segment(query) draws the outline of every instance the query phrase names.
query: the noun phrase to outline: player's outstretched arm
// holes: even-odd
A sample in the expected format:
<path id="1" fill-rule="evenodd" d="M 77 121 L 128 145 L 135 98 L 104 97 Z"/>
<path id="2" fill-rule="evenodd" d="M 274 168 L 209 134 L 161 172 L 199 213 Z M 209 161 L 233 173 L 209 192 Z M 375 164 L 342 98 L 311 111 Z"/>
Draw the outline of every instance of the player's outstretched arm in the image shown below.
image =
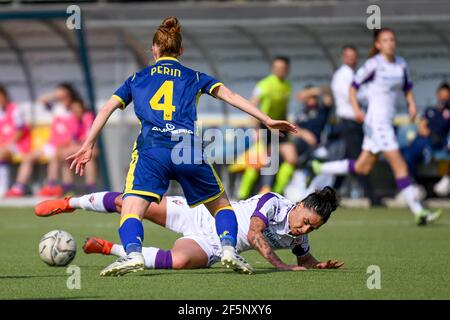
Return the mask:
<path id="1" fill-rule="evenodd" d="M 112 113 L 123 105 L 115 98 L 112 96 L 100 110 L 96 117 L 90 130 L 88 136 L 80 149 L 75 153 L 66 158 L 66 160 L 72 160 L 70 167 L 71 170 L 75 168 L 75 173 L 83 176 L 84 172 L 84 168 L 86 164 L 92 159 L 93 149 L 98 136 L 100 132 L 108 120 Z"/>
<path id="2" fill-rule="evenodd" d="M 336 260 L 328 260 L 324 262 L 321 262 L 314 258 L 311 254 L 307 254 L 307 255 L 301 257 L 297 257 L 297 259 L 298 265 L 309 269 L 313 268 L 320 269 L 337 269 L 343 266 L 344 262 Z"/>
<path id="3" fill-rule="evenodd" d="M 286 264 L 278 257 L 274 251 L 267 242 L 263 234 L 263 230 L 264 230 L 266 226 L 264 221 L 257 217 L 252 217 L 251 219 L 249 231 L 247 237 L 250 243 L 267 261 L 280 270 L 290 270 L 294 271 L 301 270 L 306 270 L 306 268 L 302 266 L 296 265 L 290 265 Z"/>
<path id="4" fill-rule="evenodd" d="M 277 130 L 289 132 L 296 132 L 296 126 L 287 121 L 283 120 L 274 120 L 267 115 L 262 112 L 252 103 L 238 94 L 232 91 L 224 85 L 220 85 L 213 90 L 212 94 L 218 98 L 239 109 L 247 113 L 260 121 L 270 129 L 273 130 Z M 282 132 L 280 135 L 284 136 Z"/>

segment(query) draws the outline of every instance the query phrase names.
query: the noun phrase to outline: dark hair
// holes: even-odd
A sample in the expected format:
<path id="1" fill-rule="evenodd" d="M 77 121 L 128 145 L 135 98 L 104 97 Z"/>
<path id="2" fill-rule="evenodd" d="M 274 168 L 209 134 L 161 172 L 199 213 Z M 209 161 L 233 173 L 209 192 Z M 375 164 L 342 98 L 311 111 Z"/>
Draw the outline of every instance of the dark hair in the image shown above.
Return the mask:
<path id="1" fill-rule="evenodd" d="M 343 52 L 348 49 L 357 52 L 357 50 L 356 46 L 355 46 L 351 44 L 346 44 L 342 46 L 341 51 L 342 52 Z"/>
<path id="2" fill-rule="evenodd" d="M 286 56 L 275 56 L 272 61 L 272 63 L 278 60 L 283 61 L 288 67 L 290 64 L 290 58 Z"/>
<path id="3" fill-rule="evenodd" d="M 156 31 L 153 38 L 153 43 L 159 46 L 161 56 L 165 56 L 178 57 L 182 46 L 181 25 L 176 17 L 166 17 Z"/>
<path id="4" fill-rule="evenodd" d="M 444 83 L 441 83 L 438 87 L 437 91 L 439 91 L 443 89 L 448 90 L 450 91 L 450 85 L 446 82 L 442 82 Z"/>
<path id="5" fill-rule="evenodd" d="M 379 53 L 379 51 L 376 47 L 376 45 L 375 45 L 378 40 L 380 35 L 384 32 L 390 32 L 394 34 L 395 36 L 395 33 L 393 29 L 389 28 L 383 28 L 379 29 L 375 29 L 373 36 L 373 43 L 368 55 L 369 59 Z"/>
<path id="6" fill-rule="evenodd" d="M 59 84 L 58 83 L 57 87 L 65 90 L 68 92 L 72 101 L 72 102 L 77 101 L 83 102 L 81 96 L 71 83 L 64 82 Z"/>
<path id="7" fill-rule="evenodd" d="M 0 94 L 4 96 L 6 99 L 7 100 L 9 101 L 9 94 L 5 86 L 1 84 L 0 85 Z"/>
<path id="8" fill-rule="evenodd" d="M 314 192 L 310 194 L 304 199 L 301 202 L 305 208 L 309 209 L 320 215 L 325 224 L 328 220 L 332 212 L 336 210 L 339 205 L 339 200 L 337 196 L 336 191 L 332 188 L 326 185 L 322 190 Z"/>

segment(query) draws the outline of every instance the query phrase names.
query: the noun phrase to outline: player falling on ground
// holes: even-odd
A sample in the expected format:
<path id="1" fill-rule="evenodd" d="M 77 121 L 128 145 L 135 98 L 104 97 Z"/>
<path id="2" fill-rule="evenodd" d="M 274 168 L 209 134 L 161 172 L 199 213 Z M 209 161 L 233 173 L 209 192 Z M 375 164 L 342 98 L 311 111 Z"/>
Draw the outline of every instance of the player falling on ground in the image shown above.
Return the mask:
<path id="1" fill-rule="evenodd" d="M 124 108 L 133 101 L 135 112 L 141 124 L 141 131 L 133 149 L 131 162 L 126 180 L 119 232 L 127 256 L 120 258 L 101 272 L 101 276 L 116 276 L 144 269 L 144 258 L 142 254 L 142 244 L 144 233 L 141 220 L 151 202 L 159 203 L 168 186 L 171 179 L 178 181 L 182 187 L 188 205 L 193 207 L 203 203 L 215 218 L 217 232 L 220 236 L 223 255 L 222 263 L 228 267 L 238 268 L 245 272 L 252 273 L 252 268 L 244 259 L 235 253 L 238 225 L 234 211 L 230 204 L 219 177 L 205 157 L 203 151 L 193 152 L 201 137 L 196 135 L 197 103 L 199 96 L 204 93 L 220 99 L 255 117 L 269 128 L 295 132 L 295 126 L 286 121 L 276 121 L 265 115 L 247 100 L 230 90 L 217 80 L 203 73 L 184 67 L 177 59 L 184 51 L 181 44 L 182 39 L 178 20 L 172 16 L 164 20 L 157 30 L 153 38 L 152 53 L 156 63 L 129 77 L 101 109 L 83 146 L 77 153 L 68 158 L 72 160 L 71 168 L 83 175 L 85 165 L 91 158 L 96 139 L 113 111 Z M 174 162 L 175 156 L 185 159 L 179 165 Z"/>
<path id="2" fill-rule="evenodd" d="M 303 270 L 307 268 L 340 268 L 344 263 L 333 259 L 321 263 L 311 255 L 308 234 L 325 224 L 338 205 L 335 191 L 329 186 L 320 191 L 313 192 L 300 202 L 295 203 L 275 193 L 268 193 L 237 202 L 231 203 L 237 214 L 239 228 L 236 249 L 240 252 L 255 248 L 269 262 L 279 270 Z M 219 238 L 215 230 L 214 219 L 203 204 L 191 209 L 184 197 L 163 197 L 159 205 L 153 202 L 146 211 L 144 218 L 175 232 L 183 234 L 174 244 L 171 250 L 149 247 L 143 247 L 145 267 L 151 269 L 190 269 L 207 267 L 219 261 L 222 253 Z M 100 212 L 120 212 L 123 201 L 121 192 L 100 192 L 68 199 L 43 201 L 34 208 L 36 215 L 45 217 L 78 209 Z M 122 246 L 103 239 L 92 237 L 87 239 L 83 249 L 87 253 L 99 253 L 121 257 L 126 254 Z M 298 265 L 288 265 L 277 256 L 274 249 L 290 248 L 297 257 Z"/>
<path id="3" fill-rule="evenodd" d="M 370 57 L 356 73 L 350 91 L 350 99 L 356 115 L 356 119 L 360 122 L 364 122 L 364 137 L 362 151 L 357 160 L 349 159 L 321 163 L 315 160 L 312 164 L 313 171 L 317 174 L 323 173 L 328 174 L 345 174 L 354 173 L 364 175 L 369 174 L 378 159 L 378 154 L 381 152 L 388 162 L 394 174 L 397 186 L 401 191 L 415 217 L 417 224 L 422 225 L 437 219 L 440 214 L 440 210 L 432 211 L 424 208 L 417 197 L 416 189 L 411 183 L 407 166 L 400 152 L 393 126 L 393 121 L 395 113 L 395 103 L 398 95 L 403 92 L 406 98 L 411 119 L 415 118 L 417 111 L 411 83 L 408 73 L 406 61 L 402 58 L 395 55 L 396 39 L 393 30 L 385 28 L 377 31 L 375 35 L 372 51 Z M 368 102 L 367 115 L 362 112 L 357 99 L 357 89 L 366 82 L 368 86 L 367 94 Z"/>

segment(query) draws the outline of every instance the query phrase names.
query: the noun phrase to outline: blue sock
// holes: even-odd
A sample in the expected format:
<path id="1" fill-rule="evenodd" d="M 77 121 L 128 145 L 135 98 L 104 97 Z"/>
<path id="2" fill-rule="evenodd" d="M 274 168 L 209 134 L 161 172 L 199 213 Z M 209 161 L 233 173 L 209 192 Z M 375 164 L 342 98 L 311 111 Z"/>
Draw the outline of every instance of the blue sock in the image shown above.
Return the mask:
<path id="1" fill-rule="evenodd" d="M 215 216 L 215 222 L 217 234 L 218 234 L 221 241 L 222 245 L 230 245 L 234 247 L 236 246 L 237 241 L 238 225 L 235 213 L 232 207 L 227 206 L 218 210 Z"/>
<path id="2" fill-rule="evenodd" d="M 144 234 L 143 225 L 141 221 L 137 215 L 131 214 L 127 214 L 122 217 L 119 230 L 118 229 L 119 233 L 123 247 L 128 255 L 132 252 L 142 252 L 142 242 L 144 238 Z"/>

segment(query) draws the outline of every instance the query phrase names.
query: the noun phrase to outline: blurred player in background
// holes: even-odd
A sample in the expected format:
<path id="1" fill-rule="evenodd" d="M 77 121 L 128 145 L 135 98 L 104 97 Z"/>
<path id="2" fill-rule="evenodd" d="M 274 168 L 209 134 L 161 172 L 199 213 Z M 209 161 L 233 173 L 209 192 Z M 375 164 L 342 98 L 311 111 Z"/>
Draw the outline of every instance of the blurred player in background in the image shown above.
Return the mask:
<path id="1" fill-rule="evenodd" d="M 286 186 L 289 182 L 295 169 L 299 163 L 300 158 L 303 162 L 307 161 L 314 150 L 321 142 L 321 135 L 326 125 L 333 106 L 333 99 L 329 87 L 316 87 L 308 85 L 302 90 L 297 93 L 297 100 L 303 104 L 302 112 L 297 114 L 295 122 L 298 127 L 297 132 L 290 135 L 292 140 L 280 145 L 280 152 L 283 162 L 277 174 L 273 190 L 274 192 L 282 194 Z"/>
<path id="2" fill-rule="evenodd" d="M 252 273 L 252 267 L 235 252 L 238 228 L 237 220 L 219 177 L 205 156 L 203 150 L 192 150 L 201 146 L 200 138 L 196 133 L 197 110 L 196 106 L 201 94 L 206 93 L 230 104 L 255 117 L 270 129 L 279 129 L 287 131 L 295 131 L 295 126 L 286 121 L 273 120 L 256 108 L 253 104 L 227 88 L 222 83 L 206 74 L 195 71 L 182 65 L 177 58 L 183 54 L 181 28 L 177 18 L 168 16 L 159 27 L 153 37 L 152 52 L 155 63 L 128 78 L 103 107 L 97 116 L 90 132 L 81 149 L 69 158 L 76 173 L 84 174 L 85 164 L 91 160 L 96 140 L 101 130 L 116 109 L 125 107 L 133 101 L 135 112 L 141 124 L 141 131 L 133 149 L 132 157 L 126 181 L 119 233 L 126 254 L 100 272 L 102 276 L 118 276 L 143 269 L 145 260 L 142 254 L 142 243 L 144 236 L 142 220 L 147 209 L 152 202 L 159 203 L 167 189 L 171 179 L 179 181 L 190 207 L 204 204 L 215 218 L 216 227 L 222 248 L 222 264 L 246 273 Z M 174 157 L 183 157 L 180 162 L 176 163 Z"/>
<path id="3" fill-rule="evenodd" d="M 408 74 L 406 61 L 402 58 L 395 55 L 396 41 L 394 30 L 385 28 L 376 31 L 373 46 L 368 59 L 355 75 L 350 91 L 350 100 L 354 109 L 357 121 L 364 122 L 364 137 L 362 151 L 357 160 L 350 159 L 321 163 L 317 161 L 312 163 L 315 174 L 323 173 L 339 175 L 353 173 L 367 175 L 372 169 L 378 158 L 378 154 L 381 152 L 392 168 L 397 184 L 415 218 L 418 225 L 423 225 L 438 218 L 441 210 L 433 211 L 424 208 L 418 199 L 416 188 L 412 185 L 407 166 L 400 152 L 393 126 L 393 120 L 395 113 L 395 103 L 397 98 L 402 92 L 405 96 L 408 104 L 408 109 L 411 119 L 415 118 L 417 110 L 412 89 L 412 83 Z M 358 88 L 365 82 L 368 86 L 367 90 L 368 106 L 367 114 L 362 113 L 357 97 Z"/>
<path id="4" fill-rule="evenodd" d="M 437 105 L 426 108 L 419 122 L 417 130 L 417 137 L 413 140 L 409 146 L 405 147 L 401 150 L 413 178 L 417 178 L 417 168 L 419 164 L 423 162 L 425 158 L 425 154 L 431 155 L 434 151 L 442 149 L 447 145 L 447 139 L 450 129 L 450 88 L 447 83 L 443 83 L 438 88 L 436 94 Z"/>
<path id="5" fill-rule="evenodd" d="M 288 107 L 292 91 L 292 86 L 290 82 L 287 78 L 289 73 L 290 65 L 289 57 L 279 56 L 273 59 L 272 64 L 272 73 L 258 82 L 254 90 L 250 101 L 255 105 L 259 107 L 261 111 L 273 119 L 279 120 L 283 120 L 287 119 Z M 244 199 L 249 197 L 253 190 L 254 185 L 259 177 L 259 171 L 253 167 L 248 167 L 244 172 L 238 194 L 238 199 Z M 273 182 L 273 176 L 266 175 L 262 177 L 260 194 L 271 190 Z M 258 136 L 257 139 L 266 141 L 267 149 L 267 154 L 271 153 L 270 145 L 272 139 L 269 130 L 267 137 Z M 287 141 L 287 137 L 280 137 L 279 141 L 281 145 Z M 258 124 L 258 129 L 268 129 L 262 122 Z M 284 171 L 289 170 L 290 166 L 283 169 L 282 165 L 279 169 Z"/>
<path id="6" fill-rule="evenodd" d="M 7 90 L 4 86 L 0 85 L 0 198 L 5 194 L 9 187 L 9 170 L 10 162 L 14 156 L 18 156 L 23 157 L 30 151 L 31 143 L 30 129 L 26 123 L 23 113 L 20 110 L 14 103 L 10 101 L 9 95 Z"/>
<path id="7" fill-rule="evenodd" d="M 237 202 L 231 202 L 236 211 L 239 224 L 237 248 L 239 252 L 255 249 L 270 263 L 279 270 L 303 270 L 307 268 L 332 269 L 340 268 L 344 263 L 333 259 L 322 263 L 311 255 L 308 233 L 318 229 L 327 222 L 332 212 L 336 210 L 338 203 L 335 191 L 327 186 L 323 190 L 314 192 L 298 203 L 293 202 L 275 193 L 267 193 Z M 142 248 L 147 269 L 182 269 L 205 268 L 219 261 L 222 255 L 219 237 L 215 231 L 214 219 L 203 204 L 191 209 L 184 197 L 163 197 L 161 204 L 151 203 L 143 218 L 175 232 L 183 234 L 182 238 L 177 239 L 171 250 L 149 247 Z M 42 217 L 50 216 L 64 212 L 72 212 L 78 209 L 105 213 L 120 212 L 123 202 L 121 192 L 100 192 L 67 199 L 43 201 L 35 207 L 35 213 Z M 123 246 L 98 238 L 92 237 L 87 239 L 83 248 L 86 253 L 98 253 L 122 257 L 126 255 Z M 278 249 L 289 249 L 297 258 L 297 265 L 290 265 L 283 262 L 274 251 Z"/>
<path id="8" fill-rule="evenodd" d="M 65 159 L 72 154 L 79 150 L 83 143 L 86 139 L 89 131 L 92 126 L 94 119 L 94 113 L 88 110 L 87 109 L 82 101 L 72 104 L 72 108 L 71 110 L 77 120 L 77 129 L 73 139 L 70 144 L 62 148 L 58 154 L 62 169 L 62 186 L 65 194 L 69 194 L 74 192 L 74 175 Z M 91 193 L 95 191 L 97 178 L 97 166 L 96 161 L 92 161 L 86 164 L 86 169 L 84 177 L 85 179 L 85 187 L 84 189 L 86 193 Z M 95 158 L 98 152 L 96 148 L 94 150 L 93 157 Z"/>
<path id="9" fill-rule="evenodd" d="M 331 87 L 333 94 L 336 111 L 336 115 L 338 119 L 338 125 L 340 137 L 344 142 L 345 146 L 344 159 L 356 159 L 360 153 L 364 135 L 362 123 L 357 121 L 355 112 L 351 104 L 349 94 L 349 89 L 352 83 L 358 63 L 358 53 L 356 48 L 352 45 L 343 45 L 341 52 L 341 57 L 342 65 L 337 69 L 333 75 L 331 83 Z M 367 197 L 369 197 L 372 203 L 376 202 L 372 186 L 367 176 L 361 175 L 356 175 L 356 179 L 364 190 Z M 334 187 L 339 189 L 344 177 L 337 177 Z M 364 100 L 364 90 L 358 90 L 358 101 Z"/>
<path id="10" fill-rule="evenodd" d="M 57 86 L 55 90 L 42 96 L 38 101 L 54 112 L 51 124 L 49 141 L 41 148 L 34 150 L 26 155 L 21 162 L 16 179 L 16 181 L 6 195 L 9 197 L 20 197 L 25 195 L 27 191 L 27 187 L 33 172 L 33 165 L 40 159 L 44 157 L 48 160 L 46 184 L 38 191 L 38 195 L 48 197 L 53 196 L 58 197 L 63 195 L 64 191 L 59 183 L 60 163 L 58 152 L 72 143 L 78 128 L 77 120 L 72 110 L 74 104 L 82 104 L 80 96 L 76 90 L 68 83 L 62 83 Z"/>

